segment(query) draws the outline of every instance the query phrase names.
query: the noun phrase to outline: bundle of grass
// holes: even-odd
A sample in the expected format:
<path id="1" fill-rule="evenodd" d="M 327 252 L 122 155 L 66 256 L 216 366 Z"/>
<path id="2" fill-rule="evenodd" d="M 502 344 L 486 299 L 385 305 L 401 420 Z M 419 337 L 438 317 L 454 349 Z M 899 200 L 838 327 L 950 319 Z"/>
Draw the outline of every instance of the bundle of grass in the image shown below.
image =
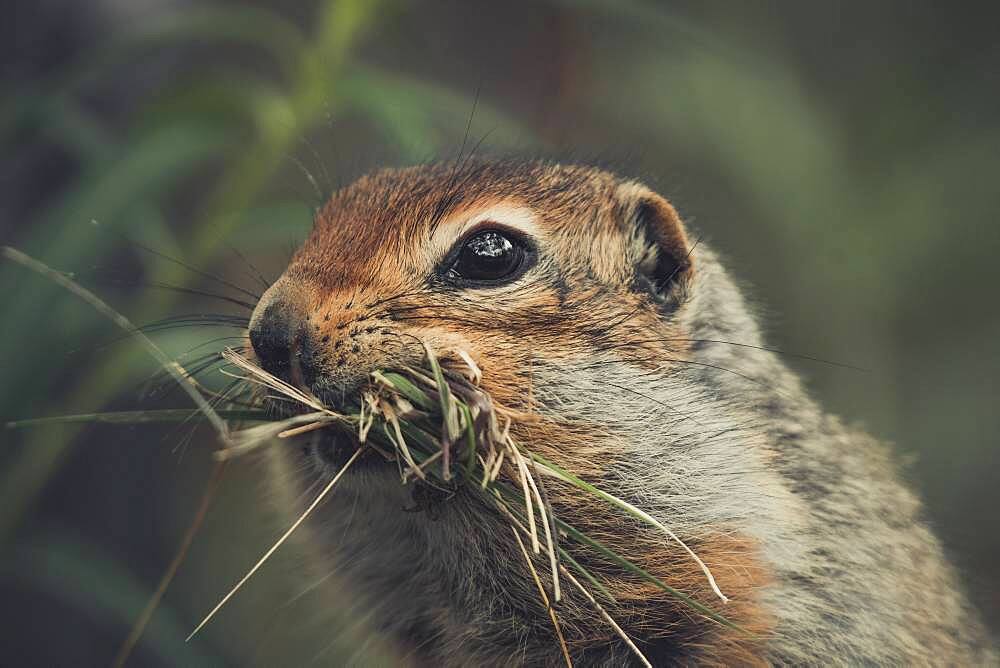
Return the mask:
<path id="1" fill-rule="evenodd" d="M 319 430 L 337 430 L 352 437 L 337 442 L 354 450 L 292 525 L 192 631 L 193 638 L 332 492 L 339 481 L 362 455 L 381 457 L 397 466 L 401 485 L 417 485 L 452 494 L 459 491 L 481 503 L 484 511 L 495 513 L 509 525 L 543 605 L 547 610 L 565 660 L 570 665 L 570 652 L 560 626 L 557 603 L 564 597 L 565 584 L 591 606 L 646 666 L 649 662 L 625 630 L 607 611 L 616 602 L 613 594 L 574 554 L 605 561 L 684 603 L 694 613 L 731 628 L 738 628 L 706 605 L 686 595 L 559 517 L 548 497 L 547 481 L 568 487 L 660 533 L 681 547 L 698 566 L 717 597 L 726 602 L 706 564 L 676 535 L 654 517 L 630 503 L 595 486 L 538 453 L 530 451 L 512 437 L 512 425 L 537 417 L 501 406 L 479 385 L 483 374 L 469 355 L 459 350 L 443 360 L 425 343 L 422 365 L 373 372 L 367 384 L 337 410 L 325 405 L 318 397 L 271 374 L 235 350 L 223 350 L 221 371 L 234 377 L 239 402 L 232 401 L 232 394 L 213 395 L 120 314 L 69 278 L 12 249 L 3 249 L 4 256 L 43 274 L 91 304 L 139 340 L 197 404 L 196 416 L 216 428 L 222 447 L 216 452 L 220 463 L 262 447 L 284 447 L 288 441 Z M 193 418 L 190 409 L 80 415 L 21 421 L 7 426 L 18 427 L 65 421 L 132 423 Z M 142 629 L 142 620 L 129 638 L 133 645 Z M 541 577 L 535 558 L 548 569 L 547 578 Z M 172 573 L 168 573 L 157 592 L 160 597 Z M 290 407 L 278 413 L 270 409 L 277 403 Z"/>

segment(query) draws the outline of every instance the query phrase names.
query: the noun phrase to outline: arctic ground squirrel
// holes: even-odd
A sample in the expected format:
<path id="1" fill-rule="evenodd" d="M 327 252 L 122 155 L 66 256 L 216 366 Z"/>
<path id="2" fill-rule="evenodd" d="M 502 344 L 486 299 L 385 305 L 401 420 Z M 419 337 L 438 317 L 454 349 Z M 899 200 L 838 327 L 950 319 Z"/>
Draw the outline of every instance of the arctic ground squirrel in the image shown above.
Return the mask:
<path id="1" fill-rule="evenodd" d="M 581 553 L 577 555 L 614 598 L 604 606 L 653 664 L 995 664 L 994 648 L 886 446 L 819 408 L 780 354 L 767 348 L 754 314 L 716 254 L 704 243 L 693 243 L 672 204 L 646 186 L 594 168 L 535 161 L 481 159 L 378 171 L 339 191 L 317 215 L 312 232 L 255 308 L 248 333 L 260 365 L 335 406 L 378 370 L 419 362 L 426 342 L 445 356 L 463 350 L 482 370 L 482 386 L 499 402 L 538 417 L 511 427 L 519 443 L 642 509 L 670 528 L 707 566 L 728 603 L 722 603 L 702 569 L 678 543 L 572 490 L 549 485 L 554 512 L 683 593 L 718 610 L 740 630 L 719 624 L 612 563 Z M 419 499 L 420 484 L 401 485 L 398 467 L 373 454 L 358 461 L 327 504 L 309 520 L 309 539 L 317 573 L 337 572 L 361 598 L 374 626 L 416 665 L 561 665 L 565 660 L 548 614 L 505 517 L 458 491 L 449 497 Z M 295 516 L 311 499 L 304 493 L 335 473 L 358 444 L 320 432 L 300 438 L 301 446 L 270 449 L 271 465 Z M 583 597 L 569 590 L 557 608 L 569 656 L 576 665 L 629 665 L 637 656 Z"/>

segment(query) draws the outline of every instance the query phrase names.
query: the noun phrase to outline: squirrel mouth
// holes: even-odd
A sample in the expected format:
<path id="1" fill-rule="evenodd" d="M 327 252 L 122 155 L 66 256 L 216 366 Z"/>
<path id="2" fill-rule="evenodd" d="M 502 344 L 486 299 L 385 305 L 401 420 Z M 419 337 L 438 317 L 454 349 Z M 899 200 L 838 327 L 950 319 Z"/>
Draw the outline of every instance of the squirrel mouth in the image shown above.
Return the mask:
<path id="1" fill-rule="evenodd" d="M 322 476 L 332 476 L 337 474 L 348 462 L 361 446 L 355 431 L 339 424 L 329 423 L 323 427 L 299 436 L 295 439 L 302 457 L 310 467 Z M 305 407 L 291 406 L 284 402 L 280 403 L 265 398 L 263 403 L 277 420 L 295 417 L 309 412 Z M 377 468 L 381 465 L 390 464 L 381 454 L 370 447 L 365 447 L 365 451 L 351 466 L 352 471 Z M 350 470 L 345 475 L 351 475 Z"/>
<path id="2" fill-rule="evenodd" d="M 334 475 L 344 467 L 360 446 L 357 436 L 347 430 L 334 426 L 315 431 L 304 448 L 304 453 L 319 473 L 326 475 Z M 369 447 L 352 466 L 352 470 L 367 469 L 390 463 Z"/>

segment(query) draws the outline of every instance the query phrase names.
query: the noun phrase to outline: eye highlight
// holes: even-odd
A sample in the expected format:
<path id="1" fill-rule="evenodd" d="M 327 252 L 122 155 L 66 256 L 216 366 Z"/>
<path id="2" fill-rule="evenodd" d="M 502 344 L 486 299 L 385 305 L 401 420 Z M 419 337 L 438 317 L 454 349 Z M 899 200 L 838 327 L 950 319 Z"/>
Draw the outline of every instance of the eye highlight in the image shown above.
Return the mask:
<path id="1" fill-rule="evenodd" d="M 532 249 L 520 235 L 500 229 L 492 228 L 477 231 L 465 239 L 452 254 L 453 258 L 444 275 L 451 281 L 473 287 L 489 287 L 511 282 L 521 276 L 528 267 L 529 261 L 533 256 Z"/>

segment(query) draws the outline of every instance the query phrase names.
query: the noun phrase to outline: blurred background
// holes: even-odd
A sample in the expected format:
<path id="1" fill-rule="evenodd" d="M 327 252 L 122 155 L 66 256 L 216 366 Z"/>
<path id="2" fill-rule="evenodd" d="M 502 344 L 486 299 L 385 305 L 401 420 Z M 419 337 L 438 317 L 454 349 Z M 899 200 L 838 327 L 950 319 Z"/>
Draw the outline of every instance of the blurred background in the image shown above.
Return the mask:
<path id="1" fill-rule="evenodd" d="M 373 167 L 455 157 L 466 137 L 482 151 L 547 156 L 595 163 L 642 179 L 674 201 L 695 231 L 721 251 L 760 309 L 776 348 L 865 368 L 859 371 L 789 358 L 826 406 L 894 444 L 975 601 L 995 630 L 1000 624 L 1000 446 L 1000 311 L 996 291 L 1000 274 L 1000 91 L 995 6 L 975 3 L 495 2 L 267 2 L 218 5 L 172 0 L 36 1 L 5 4 L 0 110 L 0 238 L 75 276 L 140 325 L 189 314 L 240 314 L 239 307 L 159 286 L 245 295 L 197 272 L 209 272 L 250 291 L 260 291 L 258 272 L 273 280 L 309 227 L 313 210 L 331 191 Z M 8 665 L 107 665 L 168 564 L 199 502 L 211 469 L 212 433 L 189 425 L 93 426 L 0 430 L 0 663 Z M 283 550 L 192 643 L 183 638 L 279 534 L 257 467 L 239 461 L 229 468 L 216 503 L 133 658 L 134 665 L 294 665 L 371 659 L 352 632 L 310 622 L 318 597 L 300 592 L 287 574 L 299 567 L 294 550 Z M 157 367 L 93 309 L 20 267 L 0 265 L 0 419 L 6 420 L 102 410 L 189 406 L 184 396 L 147 382 Z M 234 342 L 234 327 L 153 327 L 158 344 L 188 362 Z M 190 264 L 195 272 L 140 248 L 127 238 Z"/>

